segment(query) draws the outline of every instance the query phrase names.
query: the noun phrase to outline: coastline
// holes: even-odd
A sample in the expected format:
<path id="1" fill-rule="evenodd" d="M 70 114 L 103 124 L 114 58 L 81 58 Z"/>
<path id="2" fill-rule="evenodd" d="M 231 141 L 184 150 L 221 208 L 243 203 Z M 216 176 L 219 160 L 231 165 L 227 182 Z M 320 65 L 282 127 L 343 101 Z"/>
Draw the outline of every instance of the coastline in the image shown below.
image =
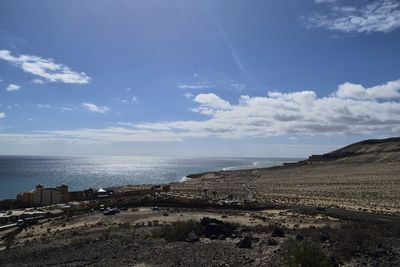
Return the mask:
<path id="1" fill-rule="evenodd" d="M 83 264 L 108 266 L 113 264 L 139 266 L 283 266 L 292 245 L 311 244 L 319 249 L 319 253 L 327 254 L 333 266 L 379 266 L 386 263 L 392 266 L 399 266 L 400 206 L 399 200 L 400 192 L 400 164 L 392 152 L 346 154 L 311 156 L 306 160 L 274 167 L 239 170 L 221 170 L 188 175 L 183 181 L 156 185 L 128 185 L 109 188 L 93 194 L 91 198 L 68 206 L 49 206 L 31 210 L 47 216 L 36 223 L 23 228 L 10 224 L 4 230 L 0 229 L 0 256 L 8 267 L 18 262 L 22 265 L 27 263 L 39 265 L 78 265 Z M 51 257 L 34 257 L 42 254 Z"/>

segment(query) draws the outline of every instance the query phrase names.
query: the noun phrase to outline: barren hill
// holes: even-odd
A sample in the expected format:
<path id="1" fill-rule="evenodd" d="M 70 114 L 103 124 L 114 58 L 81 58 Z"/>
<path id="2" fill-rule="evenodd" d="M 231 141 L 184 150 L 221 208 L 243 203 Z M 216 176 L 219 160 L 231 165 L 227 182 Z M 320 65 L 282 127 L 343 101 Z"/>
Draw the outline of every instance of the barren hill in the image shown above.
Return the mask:
<path id="1" fill-rule="evenodd" d="M 210 192 L 215 192 L 218 197 L 232 196 L 236 198 L 290 204 L 302 204 L 312 206 L 321 206 L 355 210 L 360 210 L 396 214 L 400 214 L 400 137 L 378 140 L 367 140 L 353 144 L 323 155 L 313 155 L 307 160 L 292 164 L 287 164 L 283 166 L 262 169 L 227 171 L 212 172 L 187 176 L 191 178 L 187 182 L 175 184 L 171 188 L 179 191 L 202 195 L 205 189 Z"/>
<path id="2" fill-rule="evenodd" d="M 372 139 L 366 140 L 352 144 L 337 150 L 321 155 L 313 155 L 309 157 L 308 162 L 327 161 L 356 162 L 387 162 L 400 161 L 400 136 L 395 138 L 379 139 Z"/>

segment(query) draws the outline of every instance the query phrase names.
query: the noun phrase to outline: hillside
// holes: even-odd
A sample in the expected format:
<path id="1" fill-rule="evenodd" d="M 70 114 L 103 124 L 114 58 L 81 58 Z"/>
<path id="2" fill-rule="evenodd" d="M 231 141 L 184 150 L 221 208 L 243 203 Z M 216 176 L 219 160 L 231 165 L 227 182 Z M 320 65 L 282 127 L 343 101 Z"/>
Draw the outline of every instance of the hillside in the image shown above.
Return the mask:
<path id="1" fill-rule="evenodd" d="M 328 161 L 349 162 L 391 162 L 400 160 L 400 137 L 394 137 L 396 138 L 378 139 L 372 139 L 366 140 L 352 144 L 331 152 L 321 155 L 313 155 L 309 157 L 308 162 Z"/>
<path id="2" fill-rule="evenodd" d="M 190 175 L 190 179 L 184 183 L 175 184 L 171 187 L 177 191 L 194 194 L 203 194 L 204 187 L 210 192 L 215 192 L 219 197 L 226 196 L 231 196 L 241 199 L 256 200 L 262 202 L 308 205 L 313 206 L 331 207 L 350 210 L 361 210 L 381 213 L 400 214 L 400 137 L 378 140 L 367 140 L 350 145 L 323 155 L 313 155 L 307 160 L 296 163 L 285 164 L 284 166 L 260 169 L 211 172 L 202 174 Z"/>

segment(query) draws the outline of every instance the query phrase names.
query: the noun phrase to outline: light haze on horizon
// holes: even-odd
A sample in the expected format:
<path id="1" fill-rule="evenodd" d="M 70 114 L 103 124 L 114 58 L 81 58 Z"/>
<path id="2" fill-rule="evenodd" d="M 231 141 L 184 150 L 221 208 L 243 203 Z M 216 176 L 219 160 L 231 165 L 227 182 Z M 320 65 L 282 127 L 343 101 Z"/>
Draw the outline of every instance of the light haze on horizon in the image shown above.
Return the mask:
<path id="1" fill-rule="evenodd" d="M 181 157 L 306 157 L 311 154 L 325 153 L 362 139 L 400 136 L 400 2 L 395 0 L 311 0 L 247 1 L 177 0 L 55 1 L 19 1 L 5 0 L 0 2 L 0 155 L 58 155 L 62 156 L 97 155 L 131 155 Z"/>

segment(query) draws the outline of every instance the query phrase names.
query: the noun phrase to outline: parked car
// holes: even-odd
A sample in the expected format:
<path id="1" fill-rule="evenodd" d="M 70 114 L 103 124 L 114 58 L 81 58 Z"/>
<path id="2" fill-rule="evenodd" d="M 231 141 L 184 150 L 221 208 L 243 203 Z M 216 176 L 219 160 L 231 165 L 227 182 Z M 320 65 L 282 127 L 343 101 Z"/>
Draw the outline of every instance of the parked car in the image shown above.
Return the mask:
<path id="1" fill-rule="evenodd" d="M 120 213 L 120 210 L 117 208 L 107 208 L 106 211 L 105 210 L 103 214 L 106 215 L 115 215 L 116 213 Z"/>

